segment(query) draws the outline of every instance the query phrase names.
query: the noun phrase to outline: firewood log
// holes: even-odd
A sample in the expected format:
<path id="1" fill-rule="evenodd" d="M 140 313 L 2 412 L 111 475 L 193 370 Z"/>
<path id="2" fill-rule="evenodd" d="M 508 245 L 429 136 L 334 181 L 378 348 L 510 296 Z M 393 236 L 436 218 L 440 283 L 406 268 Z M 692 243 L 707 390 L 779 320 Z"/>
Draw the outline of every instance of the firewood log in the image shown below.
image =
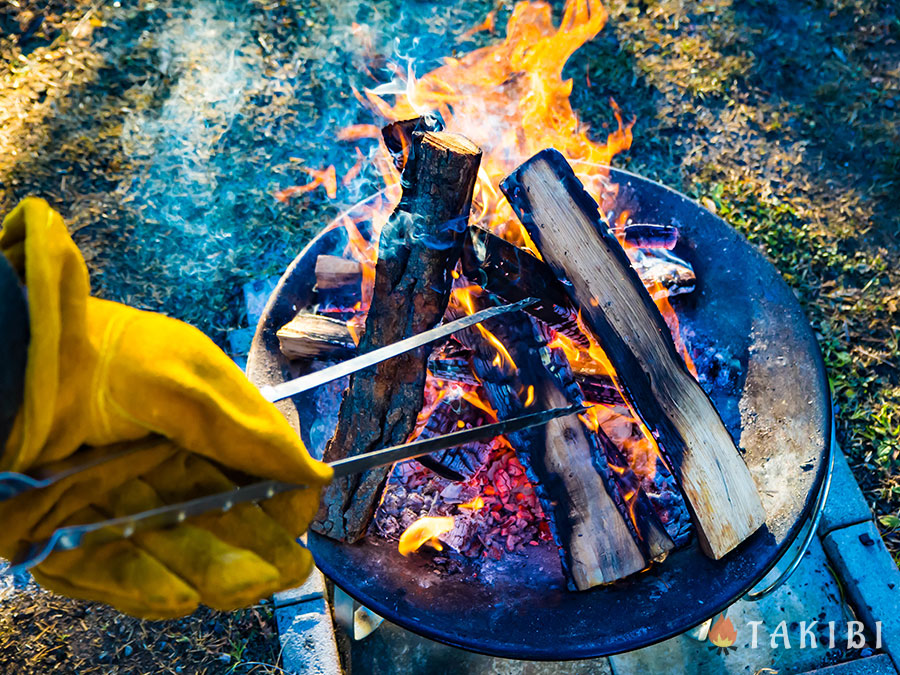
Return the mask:
<path id="1" fill-rule="evenodd" d="M 693 292 L 696 286 L 696 276 L 690 263 L 680 258 L 670 251 L 661 248 L 644 250 L 638 249 L 630 249 L 627 254 L 632 265 L 644 285 L 650 293 L 654 300 L 682 295 Z"/>
<path id="2" fill-rule="evenodd" d="M 473 477 L 483 466 L 489 456 L 489 450 L 485 442 L 481 441 L 454 448 L 450 448 L 425 456 L 417 458 L 418 462 L 438 475 L 453 481 L 464 481 Z M 471 428 L 494 422 L 493 418 L 488 417 L 485 412 L 463 399 L 444 398 L 431 414 L 418 438 L 423 439 L 440 436 L 466 428 Z"/>
<path id="3" fill-rule="evenodd" d="M 319 255 L 316 260 L 315 273 L 317 290 L 324 290 L 340 288 L 351 285 L 358 285 L 363 277 L 360 262 L 332 255 Z"/>
<path id="4" fill-rule="evenodd" d="M 678 236 L 678 229 L 672 225 L 646 224 L 629 224 L 624 227 L 624 240 L 628 243 L 639 248 L 655 248 L 672 249 L 677 244 Z"/>
<path id="5" fill-rule="evenodd" d="M 411 152 L 403 171 L 403 192 L 399 204 L 380 234 L 372 300 L 358 350 L 363 353 L 433 328 L 443 317 L 449 297 L 452 270 L 457 263 L 481 156 L 479 148 L 461 135 L 441 132 L 414 132 Z M 404 442 L 414 428 L 418 412 L 422 408 L 426 366 L 431 347 L 422 347 L 352 375 L 342 401 L 336 432 L 326 447 L 324 458 L 327 462 Z M 383 468 L 336 480 L 324 491 L 320 511 L 312 526 L 316 531 L 339 540 L 353 542 L 363 536 L 375 509 L 389 469 Z"/>
<path id="6" fill-rule="evenodd" d="M 382 130 L 382 136 L 386 147 L 390 153 L 396 167 L 402 171 L 412 146 L 414 132 L 434 132 L 443 131 L 444 127 L 443 121 L 437 112 L 407 120 L 402 120 L 388 124 Z"/>
<path id="7" fill-rule="evenodd" d="M 619 379 L 632 406 L 653 435 L 686 496 L 703 550 L 717 560 L 739 545 L 765 522 L 765 514 L 754 480 L 712 402 L 689 372 L 676 350 L 664 320 L 631 265 L 622 247 L 601 223 L 596 203 L 591 199 L 560 152 L 547 149 L 534 156 L 503 181 L 501 187 L 546 262 L 551 266 L 591 331 L 597 336 Z"/>
<path id="8" fill-rule="evenodd" d="M 530 253 L 476 226 L 470 226 L 467 231 L 461 258 L 463 274 L 481 287 L 499 296 L 509 302 L 515 302 L 531 297 L 539 299 L 540 303 L 526 307 L 526 311 L 568 337 L 577 345 L 588 348 L 589 342 L 578 327 L 570 300 L 550 268 Z"/>
<path id="9" fill-rule="evenodd" d="M 550 516 L 551 529 L 559 547 L 563 569 L 572 588 L 582 590 L 620 579 L 645 568 L 648 563 L 644 548 L 629 517 L 624 497 L 596 445 L 591 441 L 592 432 L 575 416 L 552 420 L 548 425 L 510 434 L 509 439 L 535 487 L 545 512 Z M 497 411 L 500 419 L 517 416 L 529 411 L 569 405 L 582 400 L 569 372 L 563 372 L 561 361 L 553 360 L 531 319 L 521 316 L 512 321 L 500 318 L 484 322 L 482 326 L 505 345 L 515 367 L 505 357 L 497 361 L 495 349 L 476 328 L 460 332 L 456 337 L 473 351 L 473 370 L 482 382 L 488 401 Z M 486 298 L 472 298 L 476 310 L 487 306 Z"/>
<path id="10" fill-rule="evenodd" d="M 277 331 L 281 351 L 288 359 L 335 358 L 347 358 L 357 349 L 350 332 L 345 322 L 310 313 L 301 313 Z"/>

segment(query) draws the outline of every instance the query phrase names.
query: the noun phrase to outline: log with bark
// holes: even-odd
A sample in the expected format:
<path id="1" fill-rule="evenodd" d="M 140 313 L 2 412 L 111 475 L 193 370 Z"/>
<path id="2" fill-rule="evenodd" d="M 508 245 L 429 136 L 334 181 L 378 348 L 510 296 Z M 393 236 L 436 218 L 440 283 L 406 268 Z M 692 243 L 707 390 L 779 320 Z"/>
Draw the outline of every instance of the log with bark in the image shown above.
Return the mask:
<path id="1" fill-rule="evenodd" d="M 546 262 L 551 266 L 591 331 L 596 335 L 625 389 L 627 398 L 653 435 L 686 496 L 703 550 L 717 560 L 739 545 L 765 522 L 765 514 L 754 480 L 712 402 L 689 372 L 676 350 L 664 320 L 631 265 L 619 242 L 601 223 L 596 203 L 587 193 L 560 152 L 547 149 L 534 156 L 503 181 L 501 187 Z"/>
<path id="2" fill-rule="evenodd" d="M 560 549 L 563 569 L 572 587 L 580 591 L 619 579 L 646 568 L 649 558 L 658 557 L 672 547 L 654 513 L 644 514 L 648 536 L 635 528 L 623 493 L 605 459 L 602 443 L 576 416 L 552 420 L 548 425 L 510 434 L 509 438 L 541 501 Z M 581 394 L 562 355 L 548 349 L 533 319 L 521 316 L 511 321 L 498 318 L 484 322 L 482 327 L 504 344 L 513 363 L 505 357 L 498 360 L 496 349 L 478 327 L 457 333 L 457 338 L 473 351 L 473 370 L 480 380 L 488 401 L 497 411 L 500 419 L 521 415 L 530 410 L 547 409 L 582 401 Z M 486 295 L 472 298 L 475 310 L 488 306 Z"/>
<path id="3" fill-rule="evenodd" d="M 380 234 L 372 300 L 358 348 L 362 354 L 434 327 L 443 317 L 449 297 L 452 271 L 457 262 L 482 152 L 471 141 L 459 135 L 441 132 L 414 132 L 412 148 L 403 170 L 403 192 L 399 204 Z M 411 433 L 422 405 L 427 360 L 432 348 L 423 347 L 352 375 L 340 408 L 336 433 L 326 447 L 324 460 L 332 461 L 404 442 Z M 312 526 L 316 531 L 339 540 L 353 542 L 363 536 L 375 508 L 389 469 L 380 467 L 359 475 L 338 479 L 324 491 L 320 511 Z"/>

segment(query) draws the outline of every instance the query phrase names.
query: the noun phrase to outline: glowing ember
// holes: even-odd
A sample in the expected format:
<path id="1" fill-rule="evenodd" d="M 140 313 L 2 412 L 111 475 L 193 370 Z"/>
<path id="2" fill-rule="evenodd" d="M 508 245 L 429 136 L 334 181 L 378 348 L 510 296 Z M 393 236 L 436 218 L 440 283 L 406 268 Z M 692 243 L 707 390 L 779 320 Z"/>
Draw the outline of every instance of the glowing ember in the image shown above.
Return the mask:
<path id="1" fill-rule="evenodd" d="M 453 529 L 455 521 L 453 517 L 440 517 L 426 516 L 417 520 L 404 531 L 400 538 L 398 546 L 399 552 L 405 556 L 417 551 L 422 545 L 427 544 L 439 551 L 443 550 L 443 546 L 437 538 Z"/>

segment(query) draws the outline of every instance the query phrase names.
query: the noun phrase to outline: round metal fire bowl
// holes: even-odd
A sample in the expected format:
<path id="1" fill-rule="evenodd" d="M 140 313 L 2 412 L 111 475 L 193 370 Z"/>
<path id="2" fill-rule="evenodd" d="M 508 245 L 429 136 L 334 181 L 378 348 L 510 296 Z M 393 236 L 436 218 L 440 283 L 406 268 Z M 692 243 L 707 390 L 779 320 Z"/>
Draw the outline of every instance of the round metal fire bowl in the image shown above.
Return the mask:
<path id="1" fill-rule="evenodd" d="M 555 550 L 548 546 L 532 547 L 528 556 L 509 556 L 499 564 L 484 564 L 478 574 L 437 575 L 424 554 L 404 558 L 394 544 L 372 536 L 351 546 L 310 533 L 308 543 L 321 570 L 352 597 L 390 621 L 434 640 L 477 652 L 520 659 L 555 660 L 596 657 L 640 648 L 683 632 L 718 613 L 752 588 L 783 555 L 807 521 L 826 470 L 831 424 L 831 403 L 825 371 L 816 340 L 794 295 L 770 263 L 722 219 L 677 192 L 628 172 L 611 170 L 611 180 L 620 184 L 619 203 L 632 208 L 634 222 L 676 224 L 681 232 L 679 251 L 694 264 L 698 279 L 698 290 L 684 301 L 673 300 L 677 313 L 694 332 L 688 340 L 694 349 L 712 350 L 740 360 L 739 380 L 725 388 L 711 388 L 710 395 L 742 451 L 759 488 L 767 514 L 766 525 L 720 562 L 702 555 L 695 541 L 645 572 L 613 584 L 583 592 L 566 591 Z M 281 357 L 274 331 L 311 303 L 315 261 L 318 253 L 340 251 L 342 231 L 328 230 L 310 243 L 285 272 L 258 325 L 247 372 L 256 384 L 274 384 L 302 373 Z M 323 428 L 311 395 L 282 402 L 282 410 L 313 447 L 331 432 Z"/>

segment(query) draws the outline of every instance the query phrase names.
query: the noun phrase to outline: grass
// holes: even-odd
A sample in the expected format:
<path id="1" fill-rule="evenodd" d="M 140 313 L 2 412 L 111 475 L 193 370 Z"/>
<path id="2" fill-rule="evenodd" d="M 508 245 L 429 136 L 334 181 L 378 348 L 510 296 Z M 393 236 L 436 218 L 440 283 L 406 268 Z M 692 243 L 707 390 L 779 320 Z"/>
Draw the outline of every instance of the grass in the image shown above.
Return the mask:
<path id="1" fill-rule="evenodd" d="M 201 673 L 255 673 L 259 675 L 278 672 L 280 653 L 271 605 L 267 604 L 229 613 L 220 613 L 204 609 L 182 620 L 152 622 L 133 619 L 104 606 L 74 601 L 52 595 L 32 585 L 27 590 L 14 593 L 4 599 L 0 613 L 0 673 L 12 675 L 42 675 L 53 672 L 99 673 L 120 675 L 154 673 L 175 675 Z"/>
<path id="2" fill-rule="evenodd" d="M 819 339 L 837 406 L 838 436 L 896 561 L 900 562 L 900 325 L 900 218 L 897 204 L 900 185 L 900 79 L 900 22 L 897 5 L 888 2 L 727 0 L 699 3 L 660 0 L 637 3 L 610 2 L 611 22 L 597 40 L 576 55 L 569 69 L 577 83 L 586 68 L 594 87 L 576 87 L 573 97 L 587 120 L 604 120 L 604 98 L 610 95 L 637 117 L 634 146 L 621 162 L 628 168 L 693 195 L 736 227 L 774 263 L 800 299 Z"/>

